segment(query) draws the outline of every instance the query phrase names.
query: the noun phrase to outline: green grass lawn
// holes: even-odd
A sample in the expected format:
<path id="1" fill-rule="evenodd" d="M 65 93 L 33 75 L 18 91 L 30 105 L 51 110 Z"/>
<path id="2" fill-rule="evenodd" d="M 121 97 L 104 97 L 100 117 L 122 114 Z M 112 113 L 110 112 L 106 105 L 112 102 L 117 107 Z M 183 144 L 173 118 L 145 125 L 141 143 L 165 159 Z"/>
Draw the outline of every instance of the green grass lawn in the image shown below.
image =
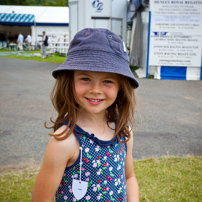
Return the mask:
<path id="1" fill-rule="evenodd" d="M 63 63 L 65 61 L 66 57 L 59 56 L 58 52 L 57 54 L 56 52 L 53 57 L 53 55 L 49 55 L 51 56 L 45 59 L 42 58 L 42 56 L 32 56 L 32 57 L 16 55 L 2 56 L 0 54 L 0 57 L 4 57 L 20 59 L 31 60 L 47 62 L 59 63 Z M 39 53 L 42 51 L 38 50 L 34 50 L 36 51 L 25 51 L 22 53 Z M 10 52 L 8 53 L 16 52 L 18 51 L 10 51 L 6 49 L 2 49 L 1 48 L 0 53 L 5 52 Z M 139 68 L 136 66 L 130 66 L 132 72 L 133 72 Z"/>
<path id="2" fill-rule="evenodd" d="M 65 61 L 66 57 L 59 56 L 59 54 L 57 53 L 53 54 L 51 54 L 50 57 L 49 57 L 45 59 L 42 58 L 42 56 L 30 56 L 32 57 L 28 56 L 14 55 L 10 55 L 6 56 L 4 55 L 2 56 L 0 54 L 0 57 L 4 57 L 19 59 L 32 60 L 39 61 L 48 62 L 59 63 L 63 63 Z M 0 49 L 0 53 L 13 53 L 18 51 L 10 51 L 5 49 L 2 49 L 1 51 Z M 26 51 L 22 52 L 22 54 L 25 53 L 39 53 L 42 51 L 38 50 L 34 50 L 36 51 Z M 20 51 L 19 54 L 21 54 Z"/>
<path id="3" fill-rule="evenodd" d="M 140 191 L 140 201 L 155 202 L 202 202 L 202 157 L 167 157 L 165 158 L 140 160 L 138 161 L 134 161 L 134 168 L 138 182 Z M 7 171 L 0 174 L 0 202 L 30 202 L 31 198 L 31 195 L 38 170 L 30 170 L 25 169 L 20 171 L 15 172 L 11 171 Z"/>

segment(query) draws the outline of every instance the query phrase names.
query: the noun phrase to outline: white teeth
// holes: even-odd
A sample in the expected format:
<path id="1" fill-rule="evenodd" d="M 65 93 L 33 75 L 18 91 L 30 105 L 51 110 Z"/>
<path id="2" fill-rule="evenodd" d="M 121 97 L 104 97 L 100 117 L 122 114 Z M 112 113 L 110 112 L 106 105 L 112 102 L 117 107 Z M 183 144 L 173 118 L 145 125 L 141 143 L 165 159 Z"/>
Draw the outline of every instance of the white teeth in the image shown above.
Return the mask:
<path id="1" fill-rule="evenodd" d="M 88 98 L 88 100 L 95 102 L 97 102 L 101 101 L 101 99 L 97 100 L 99 99 L 92 99 Z"/>

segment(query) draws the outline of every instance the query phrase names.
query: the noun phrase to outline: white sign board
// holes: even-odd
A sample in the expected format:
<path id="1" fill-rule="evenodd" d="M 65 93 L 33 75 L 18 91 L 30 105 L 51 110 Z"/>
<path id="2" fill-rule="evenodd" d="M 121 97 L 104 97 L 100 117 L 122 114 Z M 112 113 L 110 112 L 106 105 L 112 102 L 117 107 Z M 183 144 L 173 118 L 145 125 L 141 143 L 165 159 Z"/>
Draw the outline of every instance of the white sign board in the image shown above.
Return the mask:
<path id="1" fill-rule="evenodd" d="M 168 0 L 166 1 L 156 0 L 151 1 L 151 18 L 150 41 L 149 66 L 188 66 L 201 66 L 201 56 L 202 22 L 202 0 L 195 1 L 179 0 Z"/>

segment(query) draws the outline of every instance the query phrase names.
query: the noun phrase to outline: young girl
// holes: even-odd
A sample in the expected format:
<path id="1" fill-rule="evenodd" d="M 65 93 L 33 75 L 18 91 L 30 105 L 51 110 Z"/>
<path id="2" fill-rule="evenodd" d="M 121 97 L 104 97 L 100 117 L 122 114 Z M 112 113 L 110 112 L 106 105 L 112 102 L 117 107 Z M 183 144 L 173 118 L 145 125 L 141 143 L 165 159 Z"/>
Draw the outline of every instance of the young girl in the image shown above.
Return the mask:
<path id="1" fill-rule="evenodd" d="M 112 32 L 106 29 L 93 29 L 87 28 L 77 33 L 72 41 L 68 52 L 66 61 L 53 71 L 53 76 L 57 79 L 52 94 L 52 102 L 58 114 L 56 119 L 53 123 L 54 134 L 49 134 L 52 136 L 48 144 L 42 166 L 37 177 L 32 196 L 32 202 L 50 202 L 54 201 L 54 196 L 56 202 L 79 201 L 84 202 L 93 202 L 97 201 L 112 202 L 122 201 L 126 202 L 135 202 L 139 201 L 138 185 L 134 173 L 132 151 L 133 141 L 132 128 L 134 124 L 134 111 L 136 104 L 134 90 L 139 84 L 130 70 L 127 52 L 124 44 L 119 37 Z"/>

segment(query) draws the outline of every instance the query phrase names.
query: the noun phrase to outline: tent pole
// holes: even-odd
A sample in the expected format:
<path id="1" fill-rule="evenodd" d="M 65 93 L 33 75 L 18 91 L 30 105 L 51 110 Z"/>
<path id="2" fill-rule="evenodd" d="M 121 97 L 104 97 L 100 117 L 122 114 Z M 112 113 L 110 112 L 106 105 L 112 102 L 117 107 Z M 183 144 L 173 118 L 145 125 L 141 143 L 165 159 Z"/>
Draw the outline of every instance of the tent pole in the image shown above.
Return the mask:
<path id="1" fill-rule="evenodd" d="M 35 14 L 34 16 L 34 23 L 35 37 L 35 51 L 37 47 L 37 38 L 36 27 L 36 23 Z"/>
<path id="2" fill-rule="evenodd" d="M 149 11 L 149 15 L 148 26 L 148 35 L 147 50 L 147 55 L 146 70 L 146 78 L 148 78 L 149 64 L 149 56 L 150 42 L 150 36 L 151 22 L 151 11 Z"/>

